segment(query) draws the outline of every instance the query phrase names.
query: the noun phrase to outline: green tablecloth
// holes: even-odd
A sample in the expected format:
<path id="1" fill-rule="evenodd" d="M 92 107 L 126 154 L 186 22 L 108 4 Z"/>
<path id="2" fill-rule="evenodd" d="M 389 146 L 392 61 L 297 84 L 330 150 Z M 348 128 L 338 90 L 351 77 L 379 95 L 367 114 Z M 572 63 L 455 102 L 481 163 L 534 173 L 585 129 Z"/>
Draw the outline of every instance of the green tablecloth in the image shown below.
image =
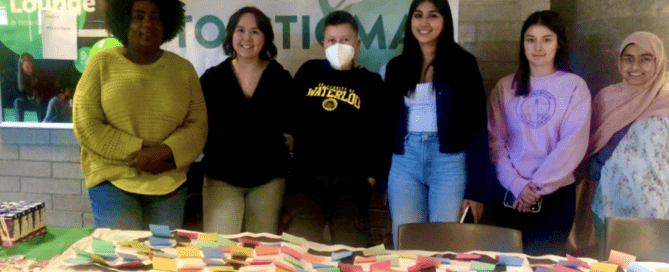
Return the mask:
<path id="1" fill-rule="evenodd" d="M 47 227 L 47 233 L 43 236 L 35 237 L 25 242 L 11 248 L 0 248 L 0 257 L 6 257 L 14 255 L 25 255 L 27 259 L 32 259 L 38 261 L 48 260 L 68 249 L 72 244 L 89 235 L 93 232 L 93 228 L 52 227 L 51 227 Z"/>

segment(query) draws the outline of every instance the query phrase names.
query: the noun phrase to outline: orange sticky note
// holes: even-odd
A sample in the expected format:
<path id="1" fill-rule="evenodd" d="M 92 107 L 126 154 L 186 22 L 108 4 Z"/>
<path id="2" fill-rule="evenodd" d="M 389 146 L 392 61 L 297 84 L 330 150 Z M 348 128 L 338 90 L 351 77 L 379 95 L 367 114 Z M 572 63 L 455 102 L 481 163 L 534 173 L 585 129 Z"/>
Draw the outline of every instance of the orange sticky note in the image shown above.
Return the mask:
<path id="1" fill-rule="evenodd" d="M 616 271 L 618 266 L 617 264 L 600 263 L 596 263 L 592 265 L 590 271 L 593 272 L 614 272 Z"/>
<path id="2" fill-rule="evenodd" d="M 203 240 L 213 242 L 218 242 L 219 238 L 219 235 L 216 233 L 199 233 L 197 237 L 198 240 Z"/>
<path id="3" fill-rule="evenodd" d="M 385 260 L 387 261 L 383 261 L 375 263 L 370 265 L 370 271 L 379 270 L 389 270 L 391 266 L 391 260 Z"/>
<path id="4" fill-rule="evenodd" d="M 177 266 L 176 259 L 172 259 L 154 256 L 152 260 L 154 270 L 167 271 L 171 271 L 176 272 L 177 270 Z"/>
<path id="5" fill-rule="evenodd" d="M 279 247 L 277 246 L 256 246 L 255 251 L 256 256 L 261 256 L 278 255 L 279 253 Z"/>
<path id="6" fill-rule="evenodd" d="M 367 257 L 363 257 L 357 256 L 354 263 L 356 264 L 363 263 L 372 263 L 376 262 L 376 258 L 375 256 Z"/>
<path id="7" fill-rule="evenodd" d="M 609 257 L 608 262 L 615 264 L 620 265 L 622 268 L 627 269 L 630 263 L 636 261 L 637 257 L 632 255 L 621 252 L 615 250 L 611 250 L 610 253 Z"/>
<path id="8" fill-rule="evenodd" d="M 310 263 L 317 263 L 321 264 L 325 262 L 325 257 L 311 254 L 310 253 L 306 253 L 302 256 L 302 260 L 303 260 Z"/>
<path id="9" fill-rule="evenodd" d="M 192 247 L 178 247 L 176 248 L 178 257 L 182 259 L 195 258 L 202 258 L 199 248 L 190 246 Z"/>
<path id="10" fill-rule="evenodd" d="M 669 272 L 669 267 L 665 267 L 659 268 L 659 267 L 654 269 L 656 270 L 654 271 L 659 272 Z"/>
<path id="11" fill-rule="evenodd" d="M 437 260 L 420 255 L 418 256 L 417 257 L 416 264 L 418 265 L 422 268 L 429 267 L 433 267 L 438 268 L 441 264 L 441 262 Z"/>
<path id="12" fill-rule="evenodd" d="M 255 251 L 251 248 L 242 247 L 238 246 L 230 246 L 230 253 L 233 255 L 240 255 L 248 257 L 253 257 L 253 251 Z"/>
<path id="13" fill-rule="evenodd" d="M 278 270 L 280 270 L 292 272 L 297 272 L 297 270 L 291 265 L 286 264 L 279 261 L 274 261 L 274 264 L 278 272 Z"/>

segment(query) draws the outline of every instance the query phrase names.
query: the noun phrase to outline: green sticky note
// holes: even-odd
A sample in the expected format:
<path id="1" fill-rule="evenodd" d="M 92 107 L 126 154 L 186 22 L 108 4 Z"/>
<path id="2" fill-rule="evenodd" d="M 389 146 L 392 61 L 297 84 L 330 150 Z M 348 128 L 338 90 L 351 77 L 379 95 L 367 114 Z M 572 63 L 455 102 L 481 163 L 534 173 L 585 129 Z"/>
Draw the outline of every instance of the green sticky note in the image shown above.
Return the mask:
<path id="1" fill-rule="evenodd" d="M 221 237 L 220 237 L 218 241 L 218 245 L 223 247 L 230 246 L 237 246 L 237 243 L 231 240 Z M 200 241 L 199 239 L 198 241 Z"/>
<path id="2" fill-rule="evenodd" d="M 386 250 L 384 244 L 379 244 L 379 245 L 369 248 L 363 250 L 363 255 L 366 256 L 386 255 Z"/>
<path id="3" fill-rule="evenodd" d="M 73 248 L 75 252 L 76 252 L 78 256 L 84 257 L 88 259 L 92 259 L 91 256 L 91 254 L 84 251 L 80 250 L 76 248 Z"/>
<path id="4" fill-rule="evenodd" d="M 470 270 L 481 271 L 491 271 L 495 269 L 495 264 L 492 264 L 475 261 L 472 261 L 471 264 Z"/>
<path id="5" fill-rule="evenodd" d="M 378 263 L 379 262 L 389 260 L 391 261 L 391 267 L 399 267 L 399 256 L 397 255 L 379 255 L 375 257 Z"/>
<path id="6" fill-rule="evenodd" d="M 111 240 L 116 241 L 129 241 L 133 239 L 132 237 L 128 236 L 121 235 L 117 235 L 113 237 L 112 236 Z"/>
<path id="7" fill-rule="evenodd" d="M 302 261 L 300 260 L 298 260 L 288 254 L 284 254 L 284 260 L 298 267 L 303 269 L 304 267 L 304 265 Z"/>
<path id="8" fill-rule="evenodd" d="M 197 240 L 197 246 L 201 249 L 204 247 L 216 248 L 219 247 L 219 243 L 218 242 L 214 242 L 205 240 Z"/>
<path id="9" fill-rule="evenodd" d="M 112 242 L 102 240 L 98 239 L 93 239 L 92 246 L 93 252 L 97 254 L 102 253 L 115 253 L 114 246 Z"/>
<path id="10" fill-rule="evenodd" d="M 303 238 L 302 238 L 283 232 L 282 235 L 282 240 L 299 246 L 302 246 Z"/>
<path id="11" fill-rule="evenodd" d="M 337 267 L 335 268 L 319 268 L 315 270 L 318 272 L 341 272 L 341 270 Z"/>

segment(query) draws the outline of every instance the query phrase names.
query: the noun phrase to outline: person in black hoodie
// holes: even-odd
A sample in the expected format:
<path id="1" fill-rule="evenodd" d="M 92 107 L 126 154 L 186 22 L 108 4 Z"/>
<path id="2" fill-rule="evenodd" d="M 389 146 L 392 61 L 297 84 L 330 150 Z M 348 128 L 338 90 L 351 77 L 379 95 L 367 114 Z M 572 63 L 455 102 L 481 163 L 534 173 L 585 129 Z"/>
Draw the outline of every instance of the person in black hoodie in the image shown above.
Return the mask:
<path id="1" fill-rule="evenodd" d="M 383 82 L 380 76 L 365 69 L 354 62 L 361 45 L 358 35 L 358 23 L 352 15 L 344 11 L 336 11 L 325 17 L 323 46 L 328 60 L 311 60 L 302 65 L 295 76 L 294 110 L 291 118 L 293 122 L 291 134 L 294 138 L 294 173 L 289 184 L 291 194 L 290 201 L 286 201 L 288 220 L 287 231 L 304 237 L 313 241 L 354 246 L 366 246 L 369 242 L 369 205 L 372 188 L 384 175 L 379 141 L 382 98 Z M 322 235 L 326 223 L 330 230 L 331 240 L 324 239 Z"/>
<path id="2" fill-rule="evenodd" d="M 230 17 L 223 46 L 224 51 L 229 57 L 222 63 L 207 70 L 200 79 L 207 106 L 210 127 L 203 160 L 205 176 L 203 187 L 203 211 L 204 231 L 225 234 L 234 234 L 244 231 L 278 233 L 279 217 L 282 206 L 290 157 L 284 134 L 287 108 L 286 98 L 291 86 L 291 75 L 275 60 L 277 49 L 273 42 L 273 32 L 270 19 L 255 7 L 243 7 Z"/>
<path id="3" fill-rule="evenodd" d="M 475 58 L 455 43 L 451 11 L 447 0 L 413 0 L 409 10 L 409 18 L 405 27 L 405 40 L 402 54 L 389 62 L 386 71 L 386 83 L 392 100 L 389 104 L 393 109 L 396 117 L 392 125 L 394 137 L 392 160 L 388 180 L 388 196 L 392 222 L 394 242 L 397 248 L 398 228 L 400 224 L 428 222 L 453 222 L 458 220 L 461 207 L 471 207 L 476 221 L 481 217 L 483 203 L 488 202 L 490 181 L 494 180 L 495 174 L 489 155 L 486 125 L 486 98 L 482 80 Z"/>

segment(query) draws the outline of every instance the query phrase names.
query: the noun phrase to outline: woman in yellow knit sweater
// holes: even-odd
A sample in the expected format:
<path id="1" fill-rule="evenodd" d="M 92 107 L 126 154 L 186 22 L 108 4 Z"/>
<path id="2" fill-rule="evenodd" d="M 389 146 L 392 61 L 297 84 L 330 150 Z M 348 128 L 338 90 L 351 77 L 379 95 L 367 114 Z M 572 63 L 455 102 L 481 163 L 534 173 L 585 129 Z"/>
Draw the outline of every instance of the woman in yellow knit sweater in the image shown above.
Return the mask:
<path id="1" fill-rule="evenodd" d="M 175 54 L 160 49 L 161 44 L 175 37 L 184 24 L 184 4 L 177 0 L 111 0 L 108 7 L 109 28 L 112 34 L 122 42 L 125 46 L 101 51 L 90 59 L 75 92 L 73 114 L 74 132 L 81 145 L 81 166 L 89 193 L 96 227 L 104 227 L 124 229 L 147 229 L 149 224 L 165 224 L 175 229 L 182 226 L 187 188 L 185 184 L 187 172 L 191 163 L 201 154 L 206 140 L 208 127 L 206 107 L 198 77 L 191 63 Z"/>

